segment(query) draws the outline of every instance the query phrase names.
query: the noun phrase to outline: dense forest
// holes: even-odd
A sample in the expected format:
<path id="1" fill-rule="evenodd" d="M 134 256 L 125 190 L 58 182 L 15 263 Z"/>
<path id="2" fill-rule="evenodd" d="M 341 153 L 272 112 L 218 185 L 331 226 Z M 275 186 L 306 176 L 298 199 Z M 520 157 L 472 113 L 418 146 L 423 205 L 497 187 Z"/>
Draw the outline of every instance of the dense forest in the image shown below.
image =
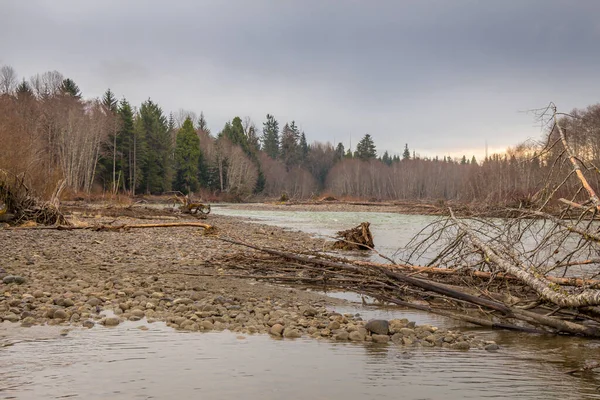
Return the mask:
<path id="1" fill-rule="evenodd" d="M 269 113 L 259 127 L 249 118 L 234 117 L 218 132 L 210 132 L 204 115 L 182 110 L 168 114 L 151 98 L 137 106 L 117 97 L 109 88 L 100 99 L 86 99 L 75 82 L 55 71 L 45 72 L 22 80 L 10 66 L 3 66 L 0 71 L 0 169 L 3 173 L 24 176 L 29 186 L 43 196 L 48 196 L 63 179 L 70 193 L 91 192 L 138 194 L 160 194 L 175 190 L 210 199 L 247 200 L 253 197 L 278 197 L 285 193 L 289 198 L 304 199 L 327 194 L 342 198 L 357 198 L 373 200 L 454 200 L 468 202 L 506 203 L 525 200 L 558 174 L 560 156 L 552 146 L 552 135 L 547 134 L 537 143 L 525 143 L 478 161 L 475 157 L 456 159 L 449 157 L 421 158 L 406 145 L 401 155 L 378 151 L 371 135 L 365 134 L 354 149 L 346 149 L 342 143 L 309 143 L 295 121 L 284 122 Z M 573 146 L 593 162 L 600 159 L 600 104 L 581 110 L 574 110 L 566 125 Z"/>

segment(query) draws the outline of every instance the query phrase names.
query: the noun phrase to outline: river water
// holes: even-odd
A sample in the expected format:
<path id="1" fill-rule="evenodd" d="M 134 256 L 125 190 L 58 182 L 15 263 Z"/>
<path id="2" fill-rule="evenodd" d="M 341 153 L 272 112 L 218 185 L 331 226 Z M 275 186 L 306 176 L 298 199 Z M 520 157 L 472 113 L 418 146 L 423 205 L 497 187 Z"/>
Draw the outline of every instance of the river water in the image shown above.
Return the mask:
<path id="1" fill-rule="evenodd" d="M 79 398 L 84 399 L 316 399 L 472 399 L 495 398 L 518 399 L 600 399 L 600 377 L 592 372 L 572 377 L 564 372 L 600 358 L 600 342 L 576 338 L 550 337 L 468 328 L 481 337 L 499 342 L 501 350 L 494 353 L 478 350 L 464 352 L 441 349 L 410 349 L 390 345 L 335 343 L 310 339 L 278 340 L 262 335 L 243 337 L 228 332 L 214 333 L 193 333 L 177 332 L 160 323 L 147 324 L 143 321 L 127 322 L 113 328 L 74 329 L 64 338 L 52 327 L 21 328 L 7 323 L 0 324 L 0 332 L 11 337 L 21 336 L 24 341 L 0 349 L 0 398 L 33 399 Z M 215 207 L 213 213 L 246 216 L 267 223 L 328 235 L 363 221 L 370 221 L 379 249 L 389 254 L 416 232 L 430 217 L 375 213 L 287 213 L 244 211 Z M 335 310 L 341 312 L 359 312 L 365 318 L 407 318 L 421 324 L 426 323 L 446 328 L 457 327 L 457 323 L 439 316 L 392 307 L 364 307 L 357 303 Z M 338 294 L 352 300 L 359 299 L 351 294 Z"/>

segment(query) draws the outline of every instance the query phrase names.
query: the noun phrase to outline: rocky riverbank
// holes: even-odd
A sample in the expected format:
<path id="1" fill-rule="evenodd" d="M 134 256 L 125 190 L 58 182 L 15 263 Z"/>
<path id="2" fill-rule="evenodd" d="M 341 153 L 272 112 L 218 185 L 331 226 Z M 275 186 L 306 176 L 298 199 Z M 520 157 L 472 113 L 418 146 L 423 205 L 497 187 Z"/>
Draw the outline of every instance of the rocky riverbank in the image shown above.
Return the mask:
<path id="1" fill-rule="evenodd" d="M 340 341 L 391 343 L 404 346 L 443 347 L 465 350 L 474 347 L 495 350 L 497 344 L 480 340 L 473 336 L 425 325 L 419 326 L 405 319 L 365 321 L 357 314 L 340 314 L 332 310 L 345 301 L 301 289 L 272 285 L 259 281 L 223 276 L 217 260 L 225 255 L 238 256 L 250 250 L 224 243 L 194 227 L 176 227 L 112 232 L 11 229 L 0 229 L 0 278 L 0 321 L 7 321 L 24 326 L 47 325 L 92 327 L 96 325 L 115 326 L 126 320 L 135 321 L 145 318 L 150 322 L 162 321 L 175 329 L 200 332 L 228 330 L 242 334 L 268 334 L 273 337 L 286 339 L 308 337 Z M 318 250 L 324 246 L 324 242 L 304 234 L 221 216 L 210 216 L 207 222 L 215 226 L 220 234 L 245 238 L 255 243 L 266 244 L 276 239 L 278 244 L 290 248 Z M 79 223 L 130 224 L 141 222 L 129 218 L 107 219 L 95 211 L 88 215 L 80 213 L 73 216 Z"/>

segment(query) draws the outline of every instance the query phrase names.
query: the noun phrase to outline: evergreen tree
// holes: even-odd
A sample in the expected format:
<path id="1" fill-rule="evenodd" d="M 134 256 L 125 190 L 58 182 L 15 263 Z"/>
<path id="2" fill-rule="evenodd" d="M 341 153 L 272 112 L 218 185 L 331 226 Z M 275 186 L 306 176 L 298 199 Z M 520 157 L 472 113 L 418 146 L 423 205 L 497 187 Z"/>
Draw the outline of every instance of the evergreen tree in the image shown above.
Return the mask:
<path id="1" fill-rule="evenodd" d="M 349 159 L 353 158 L 353 154 L 350 148 L 348 148 L 347 152 L 346 150 L 345 158 Z"/>
<path id="2" fill-rule="evenodd" d="M 364 160 L 372 159 L 377 157 L 375 145 L 370 135 L 367 134 L 358 142 L 356 150 L 356 156 L 361 159 Z"/>
<path id="3" fill-rule="evenodd" d="M 198 179 L 199 171 L 198 171 L 200 156 L 200 141 L 194 129 L 192 120 L 188 117 L 177 133 L 175 152 L 175 178 L 174 185 L 175 189 L 179 190 L 187 194 L 196 191 L 198 187 Z"/>
<path id="4" fill-rule="evenodd" d="M 121 179 L 122 185 L 125 190 L 133 191 L 134 187 L 134 170 L 136 166 L 134 161 L 137 155 L 134 153 L 137 149 L 135 135 L 134 116 L 132 108 L 126 99 L 122 99 L 119 105 L 118 113 L 120 118 L 120 130 L 117 137 L 117 147 L 119 151 L 120 159 L 117 167 L 122 175 Z M 136 172 L 139 176 L 139 171 Z"/>
<path id="5" fill-rule="evenodd" d="M 110 88 L 104 93 L 104 94 L 102 98 L 102 103 L 106 109 L 114 113 L 116 113 L 118 109 L 118 102 L 116 98 Z"/>
<path id="6" fill-rule="evenodd" d="M 232 144 L 236 144 L 240 146 L 244 152 L 248 153 L 248 142 L 244 133 L 244 128 L 242 124 L 242 120 L 240 117 L 236 117 L 227 123 L 219 135 L 227 138 Z"/>
<path id="7" fill-rule="evenodd" d="M 306 138 L 304 132 L 302 132 L 300 136 L 299 146 L 300 156 L 300 161 L 302 164 L 306 162 L 309 151 L 309 149 Z"/>
<path id="8" fill-rule="evenodd" d="M 210 130 L 208 127 L 207 122 L 204 116 L 203 112 L 201 112 L 200 115 L 198 122 L 198 129 L 205 132 L 210 134 Z"/>
<path id="9" fill-rule="evenodd" d="M 176 124 L 173 113 L 171 112 L 170 111 L 169 116 L 167 126 L 168 131 L 171 132 L 175 131 L 176 127 Z"/>
<path id="10" fill-rule="evenodd" d="M 273 159 L 277 158 L 279 154 L 279 126 L 277 121 L 272 115 L 268 114 L 266 115 L 267 120 L 263 125 L 263 132 L 262 139 L 263 149 L 267 155 Z"/>
<path id="11" fill-rule="evenodd" d="M 258 175 L 255 187 L 253 193 L 257 194 L 261 193 L 264 189 L 266 185 L 266 179 L 262 170 L 258 164 Z"/>
<path id="12" fill-rule="evenodd" d="M 71 96 L 75 98 L 81 98 L 81 92 L 78 86 L 79 85 L 76 85 L 74 81 L 69 78 L 67 78 L 63 80 L 61 85 L 60 90 L 62 94 Z"/>
<path id="13" fill-rule="evenodd" d="M 245 132 L 246 140 L 248 147 L 248 151 L 251 153 L 256 153 L 261 150 L 260 149 L 260 140 L 256 132 L 256 128 L 253 123 L 252 125 L 248 126 Z"/>
<path id="14" fill-rule="evenodd" d="M 477 163 L 477 161 L 474 155 L 473 155 L 470 163 L 472 164 L 470 165 L 476 165 Z"/>
<path id="15" fill-rule="evenodd" d="M 409 160 L 410 158 L 410 152 L 408 146 L 408 144 L 405 144 L 405 147 L 402 155 L 402 159 L 405 160 Z"/>
<path id="16" fill-rule="evenodd" d="M 392 163 L 392 158 L 390 158 L 390 157 L 387 150 L 386 150 L 383 155 L 381 159 L 381 161 L 387 165 L 391 165 Z"/>
<path id="17" fill-rule="evenodd" d="M 131 147 L 131 152 L 131 192 L 133 196 L 138 190 L 143 191 L 145 178 L 145 172 L 144 171 L 147 160 L 148 146 L 146 140 L 146 134 L 142 117 L 140 111 L 136 111 L 134 118 L 134 126 Z"/>
<path id="18" fill-rule="evenodd" d="M 344 146 L 340 141 L 337 146 L 335 152 L 335 156 L 334 160 L 335 162 L 339 161 L 343 159 L 345 155 L 345 151 Z"/>
<path id="19" fill-rule="evenodd" d="M 461 165 L 465 165 L 467 164 L 467 160 L 465 155 L 463 155 L 460 162 Z"/>
<path id="20" fill-rule="evenodd" d="M 23 80 L 16 88 L 16 94 L 18 99 L 33 97 L 33 92 L 31 88 L 27 82 L 23 79 Z"/>
<path id="21" fill-rule="evenodd" d="M 115 126 L 115 130 L 111 129 L 108 134 L 108 139 L 101 146 L 102 150 L 99 162 L 99 171 L 98 175 L 104 179 L 106 189 L 107 187 L 106 183 L 110 182 L 110 188 L 111 192 L 116 193 L 119 188 L 121 176 L 118 173 L 119 171 L 117 166 L 118 162 L 117 154 L 120 152 L 117 144 L 119 132 Z M 104 94 L 101 100 L 101 102 L 107 112 L 108 113 L 116 116 L 118 109 L 118 102 L 109 88 Z"/>
<path id="22" fill-rule="evenodd" d="M 292 122 L 292 125 L 286 124 L 282 130 L 281 135 L 280 151 L 279 158 L 284 162 L 288 169 L 289 169 L 293 166 L 298 164 L 299 158 L 299 145 L 297 139 L 297 134 L 294 122 Z"/>
<path id="23" fill-rule="evenodd" d="M 162 193 L 171 189 L 172 175 L 171 154 L 172 145 L 168 130 L 168 122 L 160 107 L 149 99 L 143 103 L 140 109 L 140 115 L 142 134 L 145 138 L 146 150 L 146 154 L 145 161 L 143 165 L 143 186 L 147 193 Z"/>

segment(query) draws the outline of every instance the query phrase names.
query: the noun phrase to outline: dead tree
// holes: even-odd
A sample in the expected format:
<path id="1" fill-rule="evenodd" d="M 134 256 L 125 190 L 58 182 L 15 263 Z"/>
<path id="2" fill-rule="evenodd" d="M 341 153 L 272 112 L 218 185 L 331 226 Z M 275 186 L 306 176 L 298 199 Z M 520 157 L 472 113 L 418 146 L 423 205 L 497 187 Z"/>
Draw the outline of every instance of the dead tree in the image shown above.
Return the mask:
<path id="1" fill-rule="evenodd" d="M 492 220 L 485 218 L 457 218 L 450 209 L 450 217 L 431 225 L 412 241 L 406 259 L 409 263 L 419 257 L 429 257 L 429 265 L 448 269 L 487 272 L 491 277 L 483 286 L 472 285 L 475 290 L 506 305 L 511 312 L 487 314 L 494 321 L 516 321 L 554 333 L 574 334 L 597 337 L 600 329 L 600 292 L 596 285 L 566 286 L 558 284 L 561 278 L 590 282 L 600 274 L 600 225 L 598 218 L 600 199 L 591 183 L 600 170 L 582 154 L 576 152 L 563 126 L 570 115 L 558 113 L 553 103 L 539 113 L 539 118 L 549 125 L 548 142 L 539 150 L 543 161 L 549 165 L 552 178 L 547 180 L 532 197 L 528 207 L 506 209 L 504 217 Z M 567 193 L 569 198 L 559 197 Z"/>

